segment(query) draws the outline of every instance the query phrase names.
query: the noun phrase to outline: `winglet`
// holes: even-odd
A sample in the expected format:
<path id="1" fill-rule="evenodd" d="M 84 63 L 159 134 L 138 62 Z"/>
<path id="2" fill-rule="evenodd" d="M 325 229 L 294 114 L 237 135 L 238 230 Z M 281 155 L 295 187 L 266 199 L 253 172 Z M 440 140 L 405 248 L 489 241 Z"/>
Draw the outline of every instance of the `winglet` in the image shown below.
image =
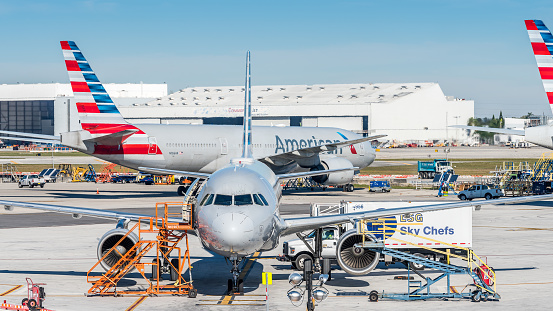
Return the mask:
<path id="1" fill-rule="evenodd" d="M 553 37 L 550 31 L 541 20 L 525 20 L 525 24 L 527 29 L 531 44 L 537 64 L 544 88 L 547 95 L 548 101 L 553 112 Z"/>
<path id="2" fill-rule="evenodd" d="M 248 50 L 246 60 L 246 71 L 245 94 L 244 112 L 243 125 L 243 147 L 242 158 L 253 158 L 252 153 L 252 138 L 251 127 L 252 123 L 251 108 L 251 77 L 250 56 L 250 52 Z"/>

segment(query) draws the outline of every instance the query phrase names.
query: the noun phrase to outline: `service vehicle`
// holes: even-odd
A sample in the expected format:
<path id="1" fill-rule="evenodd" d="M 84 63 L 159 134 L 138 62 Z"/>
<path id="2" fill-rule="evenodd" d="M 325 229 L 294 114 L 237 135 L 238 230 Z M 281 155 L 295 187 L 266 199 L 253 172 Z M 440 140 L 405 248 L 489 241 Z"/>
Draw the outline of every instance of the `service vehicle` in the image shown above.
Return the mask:
<path id="1" fill-rule="evenodd" d="M 458 197 L 461 200 L 471 200 L 477 198 L 484 198 L 487 200 L 496 199 L 505 195 L 503 190 L 491 185 L 479 184 L 481 185 L 472 185 L 469 189 L 459 192 Z"/>
<path id="2" fill-rule="evenodd" d="M 453 254 L 463 255 L 466 251 L 421 238 L 425 237 L 445 243 L 462 246 L 468 248 L 472 248 L 472 215 L 473 207 L 462 208 L 383 217 L 367 223 L 367 228 L 372 232 L 371 239 L 382 241 L 386 247 L 400 250 L 433 260 L 445 262 L 446 258 L 444 254 L 432 251 L 428 247 L 442 251 L 448 250 Z M 372 271 L 379 262 L 390 264 L 401 260 L 388 256 L 382 256 L 378 253 L 371 252 L 355 246 L 363 240 L 355 225 L 349 223 L 344 225 L 336 226 L 332 225 L 323 227 L 321 237 L 322 242 L 321 255 L 322 259 L 329 258 L 331 262 L 336 263 L 347 273 L 353 275 L 365 275 Z M 393 208 L 436 204 L 431 202 L 342 202 L 338 204 L 312 204 L 311 217 L 375 210 L 386 208 Z M 283 243 L 283 255 L 279 256 L 279 261 L 289 261 L 294 269 L 302 270 L 305 259 L 313 259 L 316 240 L 316 231 L 312 231 L 301 239 L 288 240 Z M 411 268 L 419 270 L 425 267 L 411 263 Z"/>
<path id="3" fill-rule="evenodd" d="M 369 191 L 372 192 L 390 192 L 391 190 L 391 186 L 389 181 L 370 181 L 369 184 Z"/>
<path id="4" fill-rule="evenodd" d="M 450 162 L 445 159 L 435 159 L 431 161 L 418 161 L 418 176 L 422 179 L 433 179 L 437 175 L 448 172 L 453 174 L 454 170 Z"/>
<path id="5" fill-rule="evenodd" d="M 40 186 L 42 188 L 43 188 L 45 184 L 45 182 L 44 178 L 42 178 L 35 174 L 31 175 L 26 175 L 21 178 L 18 183 L 19 188 L 23 188 L 21 187 L 26 186 L 32 188 L 36 186 Z"/>
<path id="6" fill-rule="evenodd" d="M 44 178 L 44 179 L 46 183 L 50 182 L 55 183 L 58 175 L 60 171 L 59 169 L 51 168 L 47 169 L 45 169 L 40 172 L 42 173 L 39 173 L 39 177 Z"/>

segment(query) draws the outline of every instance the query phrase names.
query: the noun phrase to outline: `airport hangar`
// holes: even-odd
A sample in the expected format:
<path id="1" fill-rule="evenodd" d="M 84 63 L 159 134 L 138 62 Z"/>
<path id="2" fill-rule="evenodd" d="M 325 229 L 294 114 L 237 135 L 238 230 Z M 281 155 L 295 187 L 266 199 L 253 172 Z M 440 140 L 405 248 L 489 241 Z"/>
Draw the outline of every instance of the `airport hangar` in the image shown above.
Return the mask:
<path id="1" fill-rule="evenodd" d="M 366 135 L 387 134 L 386 140 L 400 142 L 448 141 L 469 142 L 466 130 L 447 128 L 451 125 L 466 124 L 469 118 L 474 116 L 474 101 L 445 96 L 438 83 L 369 83 L 363 84 L 280 85 L 274 86 L 252 86 L 252 112 L 254 125 L 338 127 Z M 105 84 L 106 89 L 123 115 L 130 123 L 193 124 L 241 124 L 243 115 L 244 86 L 218 87 L 189 87 L 168 95 L 166 84 L 141 84 Z M 0 129 L 55 135 L 65 131 L 78 129 L 78 116 L 75 106 L 70 104 L 73 99 L 70 84 L 32 84 L 0 85 Z"/>

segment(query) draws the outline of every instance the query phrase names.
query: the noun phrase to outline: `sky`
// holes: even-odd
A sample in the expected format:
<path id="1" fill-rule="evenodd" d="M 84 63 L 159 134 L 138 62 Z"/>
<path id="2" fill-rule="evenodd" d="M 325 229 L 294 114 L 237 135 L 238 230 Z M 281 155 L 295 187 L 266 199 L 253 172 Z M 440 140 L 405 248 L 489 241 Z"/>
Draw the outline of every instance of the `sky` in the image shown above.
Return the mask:
<path id="1" fill-rule="evenodd" d="M 553 30 L 553 1 L 448 0 L 386 1 L 290 1 L 286 0 L 272 1 L 140 1 L 74 1 L 0 0 L 0 83 L 69 83 L 58 41 L 67 40 L 75 41 L 103 83 L 167 83 L 170 93 L 186 87 L 205 86 L 235 86 L 244 84 L 245 56 L 248 49 L 252 54 L 252 85 L 358 83 L 379 83 L 438 82 L 445 95 L 474 100 L 476 117 L 498 116 L 501 110 L 506 117 L 518 117 L 529 113 L 551 115 L 524 24 L 524 19 L 541 19 Z"/>

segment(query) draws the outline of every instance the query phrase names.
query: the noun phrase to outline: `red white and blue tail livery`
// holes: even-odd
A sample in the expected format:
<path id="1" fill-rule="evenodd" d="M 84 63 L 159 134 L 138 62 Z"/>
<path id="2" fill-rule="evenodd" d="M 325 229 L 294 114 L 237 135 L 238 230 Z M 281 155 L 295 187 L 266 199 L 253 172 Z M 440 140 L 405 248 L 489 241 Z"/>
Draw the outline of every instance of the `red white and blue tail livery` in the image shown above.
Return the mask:
<path id="1" fill-rule="evenodd" d="M 531 43 L 545 91 L 547 95 L 550 105 L 553 105 L 553 36 L 549 30 L 541 20 L 525 20 L 526 26 Z M 553 109 L 553 106 L 549 106 Z"/>

